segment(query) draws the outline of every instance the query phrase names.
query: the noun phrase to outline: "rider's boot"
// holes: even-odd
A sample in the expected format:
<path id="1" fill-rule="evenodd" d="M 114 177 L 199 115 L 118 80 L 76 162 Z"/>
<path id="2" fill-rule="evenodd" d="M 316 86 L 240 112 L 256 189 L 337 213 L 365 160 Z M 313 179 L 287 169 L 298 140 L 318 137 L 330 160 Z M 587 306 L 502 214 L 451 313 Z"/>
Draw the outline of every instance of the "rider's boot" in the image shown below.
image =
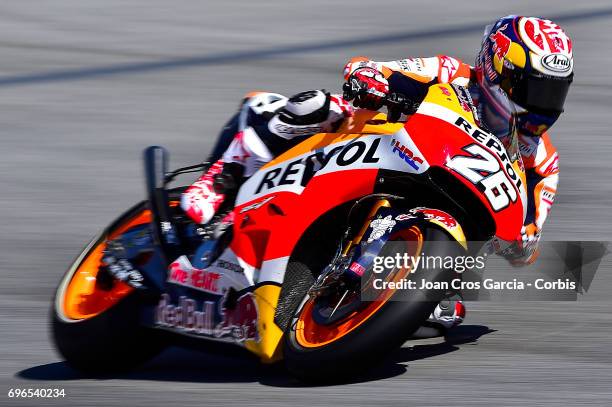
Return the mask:
<path id="1" fill-rule="evenodd" d="M 412 334 L 412 339 L 423 339 L 444 336 L 448 330 L 462 323 L 466 314 L 466 309 L 461 297 L 457 294 L 450 294 L 443 298 L 436 307 L 430 316 L 418 330 Z"/>
<path id="2" fill-rule="evenodd" d="M 462 297 L 457 293 L 448 293 L 438 304 L 426 322 L 439 325 L 445 329 L 449 329 L 462 323 L 466 315 L 466 308 L 462 300 Z"/>
<path id="3" fill-rule="evenodd" d="M 181 207 L 193 221 L 199 224 L 206 224 L 211 220 L 225 199 L 225 193 L 215 191 L 214 185 L 216 176 L 222 174 L 224 166 L 223 160 L 218 160 L 205 173 L 182 194 L 181 201 Z"/>
<path id="4" fill-rule="evenodd" d="M 237 163 L 224 163 L 221 159 L 209 168 L 207 172 L 203 175 L 182 194 L 181 201 L 181 207 L 193 221 L 199 224 L 205 224 L 209 223 L 217 213 L 222 204 L 232 205 L 239 187 L 243 179 L 243 175 L 244 169 L 242 165 Z"/>

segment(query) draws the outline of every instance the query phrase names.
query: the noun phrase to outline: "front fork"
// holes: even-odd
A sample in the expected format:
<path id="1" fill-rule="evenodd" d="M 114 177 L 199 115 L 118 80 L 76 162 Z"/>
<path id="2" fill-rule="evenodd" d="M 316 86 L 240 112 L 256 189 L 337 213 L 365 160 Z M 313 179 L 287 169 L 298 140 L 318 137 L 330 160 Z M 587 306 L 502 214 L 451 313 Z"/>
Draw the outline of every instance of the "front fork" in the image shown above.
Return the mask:
<path id="1" fill-rule="evenodd" d="M 390 200 L 385 197 L 381 197 L 376 199 L 357 234 L 350 238 L 350 227 L 346 232 L 341 245 L 336 255 L 332 261 L 321 274 L 309 291 L 309 295 L 313 298 L 329 294 L 330 291 L 336 290 L 343 276 L 346 276 L 347 270 L 350 266 L 352 257 L 351 250 L 359 246 L 376 214 L 383 208 L 391 208 Z"/>
<path id="2" fill-rule="evenodd" d="M 431 223 L 444 230 L 467 251 L 467 242 L 461 226 L 453 216 L 446 212 L 436 209 L 419 207 L 408 210 L 398 209 L 393 209 L 391 203 L 393 196 L 384 195 L 377 197 L 357 234 L 350 238 L 350 230 L 347 230 L 344 240 L 332 262 L 325 269 L 309 292 L 312 297 L 323 295 L 336 288 L 339 283 L 349 283 L 352 278 L 354 284 L 359 281 L 362 274 L 390 237 L 395 233 L 411 227 L 416 224 Z M 361 244 L 374 218 L 389 217 L 390 225 L 386 231 L 373 239 L 372 235 L 365 246 Z"/>
<path id="3" fill-rule="evenodd" d="M 376 200 L 371 209 L 360 230 L 354 237 L 354 238 L 346 243 L 342 251 L 342 255 L 346 256 L 354 246 L 359 245 L 368 229 L 370 224 L 378 212 L 382 207 L 386 207 L 390 208 L 391 204 L 389 200 L 385 198 L 380 199 Z"/>

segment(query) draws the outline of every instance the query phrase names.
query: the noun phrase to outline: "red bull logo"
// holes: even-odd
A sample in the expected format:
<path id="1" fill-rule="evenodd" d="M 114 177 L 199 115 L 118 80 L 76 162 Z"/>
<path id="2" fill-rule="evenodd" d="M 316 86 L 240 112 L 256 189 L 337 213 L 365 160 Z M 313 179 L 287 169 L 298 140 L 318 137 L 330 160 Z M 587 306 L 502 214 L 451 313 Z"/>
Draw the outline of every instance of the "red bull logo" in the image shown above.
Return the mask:
<path id="1" fill-rule="evenodd" d="M 228 293 L 222 300 L 220 310 L 220 320 L 215 311 L 218 307 L 218 302 L 212 301 L 206 301 L 200 302 L 186 296 L 180 296 L 177 305 L 173 304 L 169 294 L 163 293 L 155 310 L 154 321 L 157 326 L 188 334 L 206 336 L 216 338 L 228 338 L 240 343 L 249 340 L 259 341 L 258 320 L 258 310 L 254 295 L 250 293 L 242 294 L 231 307 L 226 306 L 228 302 Z"/>
<path id="2" fill-rule="evenodd" d="M 440 210 L 435 209 L 423 208 L 416 211 L 423 214 L 426 219 L 432 220 L 436 220 L 442 223 L 448 227 L 453 228 L 457 226 L 457 222 L 447 213 Z"/>
<path id="3" fill-rule="evenodd" d="M 507 24 L 506 24 L 493 33 L 489 37 L 492 42 L 492 48 L 495 55 L 501 60 L 508 54 L 512 40 L 502 32 L 507 28 Z"/>
<path id="4" fill-rule="evenodd" d="M 185 296 L 181 296 L 177 305 L 171 304 L 171 297 L 165 292 L 161 297 L 155 313 L 155 324 L 162 327 L 170 328 L 187 333 L 202 335 L 210 335 L 213 333 L 214 307 L 214 302 L 205 300 L 199 310 L 195 300 Z"/>
<path id="5" fill-rule="evenodd" d="M 248 340 L 259 340 L 258 328 L 257 324 L 258 318 L 258 311 L 255 299 L 253 293 L 246 293 L 238 298 L 234 307 L 230 308 L 226 308 L 227 296 L 223 303 L 221 312 L 223 316 L 223 320 L 217 328 L 217 336 L 222 336 L 231 335 L 236 341 L 241 342 Z"/>

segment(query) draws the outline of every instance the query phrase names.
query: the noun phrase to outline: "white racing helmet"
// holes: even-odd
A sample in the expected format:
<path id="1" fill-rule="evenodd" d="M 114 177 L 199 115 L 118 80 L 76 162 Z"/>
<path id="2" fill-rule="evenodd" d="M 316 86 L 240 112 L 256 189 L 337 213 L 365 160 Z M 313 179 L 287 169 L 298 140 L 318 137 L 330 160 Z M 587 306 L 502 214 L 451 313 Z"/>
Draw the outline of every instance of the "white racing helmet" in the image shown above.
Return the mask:
<path id="1" fill-rule="evenodd" d="M 338 98 L 333 96 L 324 90 L 312 90 L 301 92 L 289 98 L 286 104 L 270 121 L 268 125 L 269 130 L 280 137 L 287 139 L 302 136 L 309 136 L 317 133 L 330 132 L 336 131 L 345 117 L 345 110 L 338 103 Z"/>

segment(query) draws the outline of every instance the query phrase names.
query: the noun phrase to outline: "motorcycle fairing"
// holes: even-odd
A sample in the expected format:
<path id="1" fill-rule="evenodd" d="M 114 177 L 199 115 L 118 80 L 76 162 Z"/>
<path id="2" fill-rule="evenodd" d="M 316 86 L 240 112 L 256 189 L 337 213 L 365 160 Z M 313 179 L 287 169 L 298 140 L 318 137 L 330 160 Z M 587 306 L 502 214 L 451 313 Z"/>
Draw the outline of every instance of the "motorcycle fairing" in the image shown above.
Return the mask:
<path id="1" fill-rule="evenodd" d="M 527 209 L 526 181 L 524 169 L 520 155 L 509 156 L 499 139 L 478 127 L 472 109 L 465 106 L 459 98 L 454 88 L 450 85 L 436 85 L 431 87 L 427 96 L 417 111 L 406 123 L 405 127 L 410 136 L 419 147 L 431 166 L 436 166 L 450 172 L 474 193 L 487 208 L 496 225 L 496 237 L 505 240 L 513 240 L 519 235 Z M 442 145 L 431 141 L 432 137 L 443 134 L 446 142 Z"/>
<path id="2" fill-rule="evenodd" d="M 234 212 L 233 238 L 228 249 L 236 256 L 236 262 L 252 267 L 252 286 L 248 288 L 236 287 L 242 293 L 249 292 L 257 313 L 257 337 L 246 337 L 238 342 L 267 362 L 280 357 L 278 348 L 283 332 L 274 322 L 274 315 L 289 258 L 307 229 L 324 214 L 341 205 L 373 193 L 379 179 L 379 170 L 388 170 L 412 176 L 426 176 L 429 168 L 435 166 L 451 172 L 485 203 L 497 226 L 498 237 L 513 238 L 520 229 L 524 216 L 525 184 L 520 162 L 505 160 L 494 150 L 496 138 L 478 129 L 471 109 L 465 109 L 452 87 L 448 85 L 432 86 L 420 109 L 404 124 L 386 124 L 384 115 L 358 110 L 353 124 L 334 134 L 319 134 L 311 137 L 264 166 L 245 183 L 239 191 Z M 482 188 L 448 165 L 454 157 L 466 155 L 465 147 L 475 145 L 491 154 L 504 176 L 509 179 L 509 167 L 515 171 L 516 179 L 509 185 L 516 193 L 516 199 L 503 208 L 494 211 Z M 238 329 L 249 329 L 253 322 L 248 313 L 246 322 L 242 319 L 243 327 Z M 435 218 L 427 220 L 445 228 L 445 222 Z M 224 297 L 217 296 L 216 304 L 224 303 Z M 197 297 L 205 293 L 190 293 Z M 222 306 L 219 313 L 225 318 Z M 440 143 L 436 143 L 435 137 L 440 137 Z M 477 129 L 484 135 L 474 134 Z"/>

